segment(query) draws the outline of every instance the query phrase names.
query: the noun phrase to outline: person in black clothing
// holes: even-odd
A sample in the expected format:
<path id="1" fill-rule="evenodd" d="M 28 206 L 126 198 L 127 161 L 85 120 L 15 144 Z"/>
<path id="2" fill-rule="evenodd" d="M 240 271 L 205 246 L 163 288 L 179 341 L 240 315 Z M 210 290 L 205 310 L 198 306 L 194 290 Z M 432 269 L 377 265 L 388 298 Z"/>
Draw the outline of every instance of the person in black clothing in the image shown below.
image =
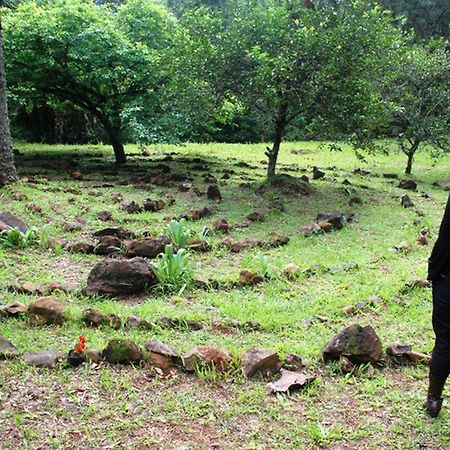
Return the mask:
<path id="1" fill-rule="evenodd" d="M 434 247 L 429 261 L 428 274 L 428 279 L 432 281 L 433 308 L 432 319 L 433 328 L 435 335 L 435 344 L 430 365 L 429 384 L 426 406 L 428 414 L 432 417 L 437 417 L 441 409 L 443 400 L 442 395 L 445 383 L 450 373 L 450 197 L 449 197 L 437 240 Z"/>

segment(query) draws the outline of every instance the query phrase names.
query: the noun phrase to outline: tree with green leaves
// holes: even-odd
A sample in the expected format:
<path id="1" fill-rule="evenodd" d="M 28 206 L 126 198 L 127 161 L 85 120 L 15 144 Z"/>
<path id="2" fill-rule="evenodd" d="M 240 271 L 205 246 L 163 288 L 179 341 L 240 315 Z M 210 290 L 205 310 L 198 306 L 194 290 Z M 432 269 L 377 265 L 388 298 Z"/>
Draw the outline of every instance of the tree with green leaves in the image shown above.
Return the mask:
<path id="1" fill-rule="evenodd" d="M 95 117 L 101 124 L 113 148 L 117 163 L 125 163 L 124 139 L 135 132 L 148 136 L 157 135 L 161 128 L 159 120 L 165 113 L 162 103 L 164 88 L 169 77 L 170 64 L 165 64 L 163 51 L 167 46 L 176 23 L 162 7 L 150 1 L 129 0 L 126 4 L 113 10 L 106 6 L 97 5 L 92 1 L 68 0 L 57 0 L 41 4 L 31 1 L 20 3 L 17 9 L 7 14 L 5 20 L 5 51 L 7 55 L 7 72 L 10 77 L 12 90 L 22 98 L 58 102 L 67 102 Z"/>
<path id="2" fill-rule="evenodd" d="M 0 186 L 9 182 L 12 182 L 17 180 L 16 170 L 14 164 L 12 145 L 9 124 L 6 88 L 6 78 L 3 59 L 3 46 L 2 29 L 1 16 L 0 19 Z M 2 6 L 4 1 L 0 0 L 0 15 Z"/>
<path id="3" fill-rule="evenodd" d="M 389 68 L 396 50 L 403 42 L 402 33 L 393 26 L 391 17 L 370 1 L 359 0 L 351 1 L 343 0 L 320 6 L 303 2 L 284 2 L 276 0 L 240 2 L 235 5 L 224 36 L 224 52 L 229 60 L 222 78 L 230 82 L 224 89 L 227 96 L 232 92 L 251 114 L 257 115 L 267 128 L 272 130 L 273 146 L 267 149 L 268 165 L 267 174 L 269 178 L 275 174 L 278 155 L 282 141 L 288 127 L 295 123 L 303 122 L 306 130 L 317 130 L 323 136 L 328 134 L 332 136 L 355 135 L 368 138 L 369 131 L 382 124 L 386 112 L 380 89 L 388 78 Z"/>
<path id="4" fill-rule="evenodd" d="M 386 99 L 393 107 L 391 120 L 400 150 L 407 156 L 406 174 L 411 174 L 415 154 L 422 147 L 427 147 L 435 153 L 450 152 L 450 55 L 442 42 L 435 42 L 425 47 L 417 45 L 413 46 L 403 55 L 398 68 L 396 77 L 386 94 Z"/>

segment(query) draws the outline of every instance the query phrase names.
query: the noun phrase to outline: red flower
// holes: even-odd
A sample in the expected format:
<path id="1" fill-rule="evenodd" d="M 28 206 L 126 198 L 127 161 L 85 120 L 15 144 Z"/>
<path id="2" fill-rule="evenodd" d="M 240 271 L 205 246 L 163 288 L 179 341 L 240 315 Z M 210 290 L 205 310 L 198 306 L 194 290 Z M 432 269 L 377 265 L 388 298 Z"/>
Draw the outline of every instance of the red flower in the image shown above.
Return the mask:
<path id="1" fill-rule="evenodd" d="M 86 338 L 83 336 L 79 336 L 78 338 L 79 342 L 80 343 L 75 346 L 75 351 L 79 353 L 83 352 L 86 348 Z"/>

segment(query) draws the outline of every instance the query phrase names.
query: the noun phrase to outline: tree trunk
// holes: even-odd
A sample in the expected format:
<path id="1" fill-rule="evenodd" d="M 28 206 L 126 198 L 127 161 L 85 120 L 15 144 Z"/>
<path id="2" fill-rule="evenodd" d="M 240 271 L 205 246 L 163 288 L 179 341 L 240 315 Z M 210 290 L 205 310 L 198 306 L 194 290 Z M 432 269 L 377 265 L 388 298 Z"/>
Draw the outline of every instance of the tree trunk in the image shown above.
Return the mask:
<path id="1" fill-rule="evenodd" d="M 3 43 L 1 26 L 0 22 L 0 186 L 10 182 L 14 182 L 18 179 L 14 163 L 12 145 L 9 124 L 7 103 L 6 90 L 6 78 L 3 61 Z"/>
<path id="2" fill-rule="evenodd" d="M 112 126 L 102 118 L 99 118 L 108 136 L 114 152 L 115 156 L 116 164 L 126 164 L 126 156 L 123 143 L 121 142 L 120 135 L 120 130 Z"/>
<path id="3" fill-rule="evenodd" d="M 274 176 L 276 171 L 276 167 L 278 155 L 281 143 L 283 138 L 287 120 L 287 103 L 283 103 L 279 107 L 277 116 L 275 124 L 275 129 L 273 145 L 272 149 L 268 149 L 266 153 L 268 160 L 267 177 L 270 178 Z"/>
<path id="4" fill-rule="evenodd" d="M 416 140 L 409 149 L 407 153 L 407 165 L 404 173 L 411 176 L 414 157 L 414 156 L 419 146 L 420 142 Z"/>

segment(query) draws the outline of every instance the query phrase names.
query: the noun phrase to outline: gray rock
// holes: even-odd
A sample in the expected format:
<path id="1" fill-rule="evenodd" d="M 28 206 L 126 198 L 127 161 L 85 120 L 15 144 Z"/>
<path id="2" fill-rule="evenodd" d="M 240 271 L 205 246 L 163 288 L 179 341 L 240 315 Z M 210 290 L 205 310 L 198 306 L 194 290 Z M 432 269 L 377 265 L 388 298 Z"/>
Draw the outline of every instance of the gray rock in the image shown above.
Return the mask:
<path id="1" fill-rule="evenodd" d="M 82 315 L 82 321 L 86 323 L 88 326 L 97 327 L 101 325 L 104 321 L 105 320 L 105 316 L 99 311 L 95 309 L 91 308 L 85 310 Z"/>
<path id="2" fill-rule="evenodd" d="M 20 230 L 21 232 L 25 233 L 28 229 L 27 225 L 20 219 L 14 215 L 8 212 L 0 212 L 0 231 L 12 229 L 12 228 L 16 228 Z"/>
<path id="3" fill-rule="evenodd" d="M 257 375 L 270 376 L 278 372 L 282 365 L 278 354 L 270 350 L 259 348 L 252 348 L 245 353 L 243 357 L 243 375 L 248 378 Z"/>
<path id="4" fill-rule="evenodd" d="M 135 258 L 128 260 L 117 260 L 111 259 L 101 261 L 95 265 L 88 276 L 87 285 L 85 292 L 88 295 L 96 295 L 94 294 L 116 296 L 141 293 L 145 291 L 147 288 L 156 284 L 156 277 L 149 267 L 146 261 L 142 258 Z"/>
<path id="5" fill-rule="evenodd" d="M 363 327 L 357 324 L 344 329 L 333 338 L 325 347 L 323 351 L 323 357 L 325 361 L 335 360 L 339 360 L 341 356 L 347 357 L 352 363 L 357 364 L 371 362 L 375 362 L 379 360 L 382 352 L 382 345 L 372 326 Z"/>
<path id="6" fill-rule="evenodd" d="M 222 199 L 221 193 L 218 186 L 216 184 L 212 184 L 208 186 L 207 193 L 207 198 L 210 200 L 217 201 L 221 201 Z"/>
<path id="7" fill-rule="evenodd" d="M 152 366 L 157 367 L 163 370 L 168 370 L 174 365 L 182 366 L 182 359 L 179 350 L 175 347 L 165 344 L 157 340 L 153 339 L 145 344 L 145 350 L 147 351 L 146 358 L 151 364 Z"/>
<path id="8" fill-rule="evenodd" d="M 6 359 L 14 357 L 18 355 L 19 353 L 16 347 L 8 340 L 7 339 L 0 335 L 0 360 L 2 359 Z"/>
<path id="9" fill-rule="evenodd" d="M 107 347 L 103 350 L 102 355 L 110 364 L 131 364 L 140 362 L 142 359 L 142 352 L 139 346 L 127 339 L 116 339 L 109 341 Z"/>
<path id="10" fill-rule="evenodd" d="M 138 328 L 140 326 L 141 322 L 140 318 L 136 316 L 131 316 L 126 319 L 124 326 L 125 329 L 129 330 L 134 328 Z"/>
<path id="11" fill-rule="evenodd" d="M 65 359 L 65 354 L 62 352 L 54 350 L 46 350 L 44 351 L 28 353 L 24 356 L 25 362 L 29 365 L 44 368 L 53 368 L 59 363 Z"/>
<path id="12" fill-rule="evenodd" d="M 335 212 L 331 213 L 319 213 L 317 216 L 317 222 L 327 222 L 331 224 L 333 228 L 334 229 L 339 230 L 343 228 L 344 224 L 345 218 L 343 214 L 339 212 Z"/>

